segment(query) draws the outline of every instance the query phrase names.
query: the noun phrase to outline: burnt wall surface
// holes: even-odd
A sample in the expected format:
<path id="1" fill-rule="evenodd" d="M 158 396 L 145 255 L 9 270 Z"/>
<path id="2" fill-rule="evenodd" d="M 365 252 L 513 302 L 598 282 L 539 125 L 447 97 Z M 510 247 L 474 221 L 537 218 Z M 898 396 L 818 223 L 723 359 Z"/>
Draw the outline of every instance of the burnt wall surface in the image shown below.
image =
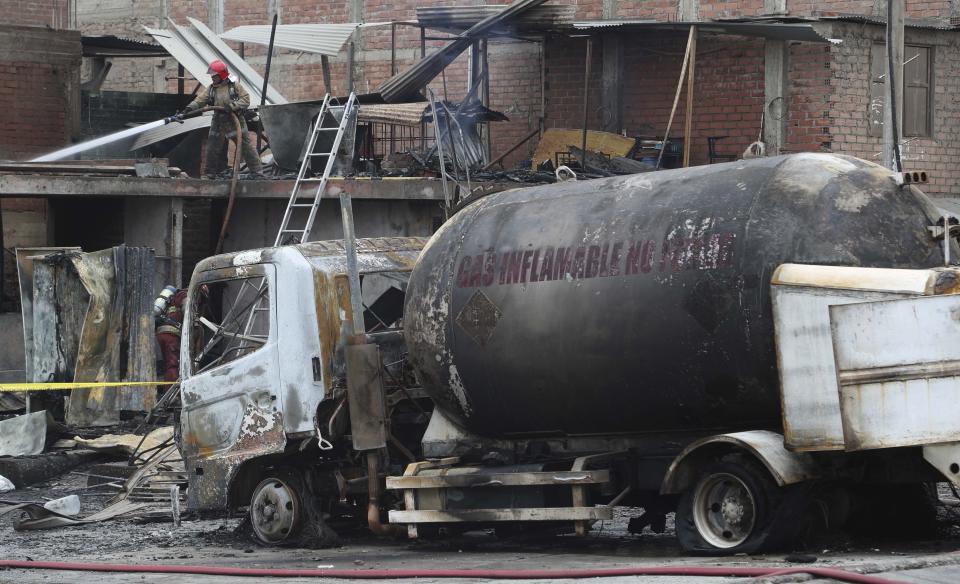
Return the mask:
<path id="1" fill-rule="evenodd" d="M 84 140 L 126 129 L 134 125 L 150 122 L 169 116 L 180 109 L 189 101 L 189 97 L 174 94 L 115 91 L 102 91 L 94 93 L 81 91 L 81 120 L 80 129 L 81 139 Z M 129 140 L 104 146 L 84 153 L 83 158 L 93 159 L 100 158 L 130 158 L 129 147 L 135 138 Z"/>

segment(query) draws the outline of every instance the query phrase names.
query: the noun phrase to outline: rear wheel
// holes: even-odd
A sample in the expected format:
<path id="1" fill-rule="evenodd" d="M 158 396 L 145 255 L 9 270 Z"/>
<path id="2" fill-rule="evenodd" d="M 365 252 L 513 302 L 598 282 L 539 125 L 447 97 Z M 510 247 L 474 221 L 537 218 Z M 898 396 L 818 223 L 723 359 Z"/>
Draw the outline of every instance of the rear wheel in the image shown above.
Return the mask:
<path id="1" fill-rule="evenodd" d="M 713 555 L 729 555 L 739 553 L 752 553 L 788 544 L 794 530 L 791 525 L 797 523 L 790 509 L 800 509 L 801 504 L 797 497 L 778 487 L 764 467 L 747 456 L 732 455 L 711 464 L 702 471 L 694 485 L 681 496 L 676 518 L 676 532 L 681 545 L 689 551 Z"/>

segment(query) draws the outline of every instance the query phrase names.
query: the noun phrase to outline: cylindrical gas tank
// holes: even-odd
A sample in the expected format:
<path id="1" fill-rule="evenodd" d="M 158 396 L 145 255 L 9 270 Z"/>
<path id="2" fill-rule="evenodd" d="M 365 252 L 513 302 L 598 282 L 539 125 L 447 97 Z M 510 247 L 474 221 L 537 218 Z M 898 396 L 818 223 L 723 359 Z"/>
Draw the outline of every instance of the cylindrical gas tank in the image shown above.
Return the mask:
<path id="1" fill-rule="evenodd" d="M 779 390 L 769 285 L 774 268 L 785 262 L 893 268 L 927 268 L 942 265 L 941 245 L 926 230 L 938 219 L 935 207 L 914 187 L 897 187 L 885 168 L 851 157 L 822 154 L 798 154 L 684 169 L 528 188 L 491 195 L 468 206 L 444 225 L 429 242 L 411 276 L 406 296 L 404 327 L 410 358 L 424 387 L 444 412 L 472 432 L 489 437 L 679 433 L 780 427 Z"/>

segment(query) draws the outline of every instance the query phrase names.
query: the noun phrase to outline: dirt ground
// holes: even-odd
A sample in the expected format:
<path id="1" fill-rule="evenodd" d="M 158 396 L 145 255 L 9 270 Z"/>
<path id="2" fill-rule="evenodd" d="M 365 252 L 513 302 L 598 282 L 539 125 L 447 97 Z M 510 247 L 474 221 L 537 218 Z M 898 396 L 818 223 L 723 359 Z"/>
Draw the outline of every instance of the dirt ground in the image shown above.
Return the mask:
<path id="1" fill-rule="evenodd" d="M 376 569 L 506 568 L 515 569 L 607 568 L 656 565 L 747 566 L 799 566 L 789 554 L 739 556 L 723 559 L 684 556 L 671 533 L 631 535 L 625 529 L 631 510 L 618 510 L 617 519 L 597 525 L 587 538 L 559 535 L 500 539 L 488 532 L 469 533 L 453 539 L 422 541 L 381 539 L 362 534 L 346 537 L 342 547 L 322 550 L 259 547 L 245 537 L 234 533 L 240 518 L 186 518 L 178 529 L 169 521 L 114 520 L 103 523 L 40 531 L 14 532 L 12 514 L 0 518 L 0 555 L 3 559 L 93 562 L 132 564 L 167 564 L 267 568 L 351 569 L 361 571 Z M 836 537 L 818 549 L 803 550 L 815 566 L 857 568 L 906 582 L 960 582 L 960 508 L 951 507 L 960 503 L 943 487 L 937 532 L 924 539 L 906 540 L 885 532 L 869 538 Z M 238 581 L 236 577 L 148 574 L 91 573 L 64 571 L 0 569 L 0 583 L 115 583 L 126 582 L 219 584 Z M 83 516 L 101 509 L 112 493 L 109 489 L 85 489 L 87 477 L 74 472 L 32 487 L 0 495 L 4 501 L 42 501 L 75 493 L 81 497 Z M 655 576 L 606 578 L 601 582 L 654 582 L 660 584 L 703 582 L 704 578 Z M 733 578 L 709 578 L 710 583 L 744 582 Z M 287 577 L 283 582 L 315 582 L 319 580 Z M 810 580 L 803 576 L 779 577 L 781 581 Z M 417 582 L 442 581 L 426 577 Z"/>

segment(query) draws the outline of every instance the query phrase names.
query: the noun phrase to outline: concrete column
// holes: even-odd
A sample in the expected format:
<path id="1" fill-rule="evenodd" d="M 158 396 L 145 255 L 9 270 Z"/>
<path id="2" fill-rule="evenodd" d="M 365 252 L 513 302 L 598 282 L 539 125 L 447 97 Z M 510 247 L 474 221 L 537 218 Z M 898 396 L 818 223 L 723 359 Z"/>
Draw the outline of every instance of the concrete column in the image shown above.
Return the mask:
<path id="1" fill-rule="evenodd" d="M 623 112 L 624 108 L 624 52 L 622 38 L 617 34 L 604 34 L 602 38 L 601 115 L 602 124 L 601 129 L 607 132 L 620 133 L 624 128 Z"/>
<path id="2" fill-rule="evenodd" d="M 207 25 L 213 32 L 219 34 L 224 32 L 224 0 L 207 0 L 208 18 Z"/>
<path id="3" fill-rule="evenodd" d="M 126 211 L 124 215 L 124 241 L 127 245 L 152 247 L 155 251 L 157 272 L 155 282 L 157 292 L 168 283 L 179 287 L 183 285 L 182 270 L 183 200 L 179 198 L 149 198 L 131 197 L 126 199 Z"/>
<path id="4" fill-rule="evenodd" d="M 602 11 L 602 15 L 603 19 L 616 19 L 617 17 L 619 5 L 619 0 L 603 0 Z"/>
<path id="5" fill-rule="evenodd" d="M 883 165 L 888 168 L 894 168 L 894 148 L 899 148 L 903 140 L 903 74 L 904 52 L 904 0 L 889 0 L 891 14 L 888 24 L 889 32 L 887 36 L 893 48 L 893 58 L 894 84 L 891 91 L 890 59 L 885 59 L 885 103 L 883 123 Z M 897 143 L 894 142 L 894 133 L 893 114 L 890 99 L 892 93 L 896 103 L 896 129 Z"/>
<path id="6" fill-rule="evenodd" d="M 267 9 L 267 20 L 272 22 L 272 19 L 275 14 L 278 15 L 278 24 L 282 23 L 282 16 L 280 16 L 282 11 L 282 0 L 268 0 Z"/>
<path id="7" fill-rule="evenodd" d="M 787 12 L 786 4 L 786 0 L 764 0 L 764 14 L 782 14 Z"/>
<path id="8" fill-rule="evenodd" d="M 788 63 L 789 49 L 786 41 L 767 39 L 765 45 L 764 79 L 765 97 L 763 140 L 767 147 L 767 155 L 777 155 L 784 146 L 786 141 L 788 114 L 787 100 L 788 96 L 787 84 L 789 67 Z"/>
<path id="9" fill-rule="evenodd" d="M 678 11 L 678 21 L 690 22 L 699 20 L 699 8 L 700 4 L 699 0 L 679 0 Z"/>

